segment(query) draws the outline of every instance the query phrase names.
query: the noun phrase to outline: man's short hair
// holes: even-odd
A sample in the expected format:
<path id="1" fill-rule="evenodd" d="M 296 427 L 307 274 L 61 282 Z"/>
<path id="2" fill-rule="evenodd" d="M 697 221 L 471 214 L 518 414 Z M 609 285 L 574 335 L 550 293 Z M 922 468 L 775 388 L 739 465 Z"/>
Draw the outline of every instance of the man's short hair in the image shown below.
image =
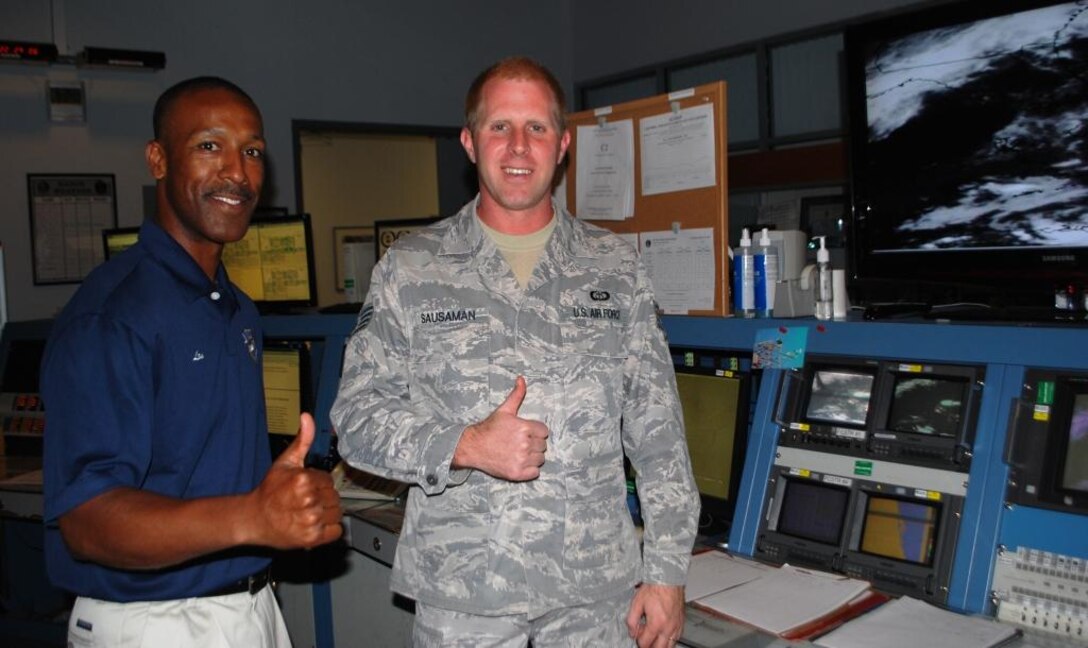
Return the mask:
<path id="1" fill-rule="evenodd" d="M 503 59 L 481 72 L 472 83 L 466 96 L 465 105 L 465 127 L 471 132 L 475 132 L 479 117 L 479 110 L 482 100 L 482 91 L 485 84 L 492 79 L 539 81 L 546 83 L 556 100 L 553 106 L 553 118 L 560 132 L 566 129 L 565 115 L 566 101 L 562 87 L 554 75 L 544 66 L 532 59 L 525 57 L 509 57 Z"/>
<path id="2" fill-rule="evenodd" d="M 156 140 L 160 139 L 165 129 L 166 121 L 178 100 L 189 93 L 205 90 L 217 89 L 227 91 L 236 95 L 250 105 L 259 117 L 260 112 L 256 104 L 250 96 L 237 85 L 220 77 L 210 76 L 199 76 L 182 81 L 172 86 L 163 92 L 156 102 L 153 113 L 153 133 Z"/>

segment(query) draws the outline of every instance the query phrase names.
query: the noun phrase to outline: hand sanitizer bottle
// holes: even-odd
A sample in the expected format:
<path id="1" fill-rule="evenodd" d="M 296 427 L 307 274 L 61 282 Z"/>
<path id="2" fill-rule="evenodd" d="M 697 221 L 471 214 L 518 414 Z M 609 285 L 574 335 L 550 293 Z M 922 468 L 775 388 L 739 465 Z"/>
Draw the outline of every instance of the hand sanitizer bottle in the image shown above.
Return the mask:
<path id="1" fill-rule="evenodd" d="M 826 247 L 826 236 L 813 237 L 819 240 L 820 246 L 817 252 L 815 318 L 822 320 L 830 320 L 833 316 L 833 293 L 832 272 L 830 264 L 830 255 Z"/>
<path id="2" fill-rule="evenodd" d="M 735 315 L 747 318 L 755 317 L 755 262 L 751 247 L 751 237 L 748 229 L 744 227 L 740 244 L 740 252 L 734 258 L 734 305 Z"/>
<path id="3" fill-rule="evenodd" d="M 773 313 L 776 284 L 778 280 L 778 259 L 777 248 L 771 245 L 768 228 L 763 228 L 758 242 L 759 247 L 755 255 L 755 308 L 759 317 L 770 317 Z"/>

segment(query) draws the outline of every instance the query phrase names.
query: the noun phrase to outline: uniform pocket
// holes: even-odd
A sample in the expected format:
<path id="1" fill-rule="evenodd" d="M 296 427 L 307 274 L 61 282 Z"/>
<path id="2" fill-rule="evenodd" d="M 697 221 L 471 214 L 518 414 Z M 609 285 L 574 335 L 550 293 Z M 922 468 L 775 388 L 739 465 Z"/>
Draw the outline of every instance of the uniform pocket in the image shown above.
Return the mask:
<path id="1" fill-rule="evenodd" d="M 461 310 L 417 311 L 410 341 L 410 368 L 412 400 L 425 405 L 445 417 L 466 423 L 482 418 L 488 402 L 488 370 L 491 351 L 490 319 L 484 309 Z"/>

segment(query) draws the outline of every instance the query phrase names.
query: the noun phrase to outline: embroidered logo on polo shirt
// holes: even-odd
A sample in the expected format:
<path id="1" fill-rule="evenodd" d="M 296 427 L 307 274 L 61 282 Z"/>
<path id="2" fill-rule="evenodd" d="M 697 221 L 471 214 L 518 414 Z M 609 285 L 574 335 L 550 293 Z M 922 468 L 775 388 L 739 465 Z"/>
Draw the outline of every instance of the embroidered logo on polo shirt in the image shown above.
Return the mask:
<path id="1" fill-rule="evenodd" d="M 204 355 L 201 351 L 197 350 L 197 352 L 196 350 L 192 359 L 193 362 L 198 362 L 204 359 Z"/>
<path id="2" fill-rule="evenodd" d="M 242 332 L 243 341 L 246 349 L 252 360 L 255 362 L 257 361 L 257 345 L 251 328 L 245 328 Z"/>

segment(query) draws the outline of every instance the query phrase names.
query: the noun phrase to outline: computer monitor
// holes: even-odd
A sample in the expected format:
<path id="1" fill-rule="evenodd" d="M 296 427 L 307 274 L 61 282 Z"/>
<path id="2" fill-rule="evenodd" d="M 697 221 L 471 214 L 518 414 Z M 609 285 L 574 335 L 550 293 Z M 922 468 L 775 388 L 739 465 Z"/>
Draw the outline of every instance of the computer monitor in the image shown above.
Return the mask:
<path id="1" fill-rule="evenodd" d="M 224 246 L 222 261 L 232 282 L 250 297 L 262 312 L 280 312 L 316 306 L 317 296 L 314 266 L 314 248 L 309 214 L 294 215 L 254 217 L 244 238 Z M 114 228 L 103 232 L 103 242 L 107 260 L 137 241 L 139 228 Z"/>
<path id="2" fill-rule="evenodd" d="M 1023 389 L 1006 447 L 1006 460 L 1011 469 L 1008 498 L 1015 503 L 1088 516 L 1088 373 L 1031 369 L 1026 372 Z"/>
<path id="3" fill-rule="evenodd" d="M 1072 409 L 1062 451 L 1061 486 L 1063 490 L 1081 493 L 1088 493 L 1088 393 L 1078 393 L 1073 396 Z"/>
<path id="4" fill-rule="evenodd" d="M 801 564 L 829 570 L 836 569 L 851 508 L 852 494 L 850 480 L 812 470 L 776 465 L 772 470 L 756 546 L 756 557 L 778 564 Z"/>
<path id="5" fill-rule="evenodd" d="M 909 374 L 895 374 L 893 388 L 893 394 L 888 419 L 888 428 L 894 431 L 940 437 L 953 438 L 959 433 L 966 402 L 967 380 L 962 377 L 933 377 Z"/>
<path id="6" fill-rule="evenodd" d="M 884 361 L 878 377 L 878 395 L 874 404 L 875 411 L 868 449 L 874 455 L 892 460 L 965 472 L 969 471 L 985 372 L 985 367 L 966 365 L 944 365 L 908 362 Z"/>
<path id="7" fill-rule="evenodd" d="M 875 360 L 813 355 L 807 358 L 802 370 L 787 372 L 781 388 L 774 416 L 776 422 L 782 429 L 779 440 L 780 444 L 799 446 L 816 444 L 829 451 L 864 455 L 872 412 L 872 405 L 880 362 Z"/>
<path id="8" fill-rule="evenodd" d="M 305 341 L 287 340 L 264 340 L 262 372 L 267 423 L 273 455 L 278 455 L 292 442 L 298 431 L 300 414 L 304 411 L 313 412 L 312 373 L 309 343 Z"/>
<path id="9" fill-rule="evenodd" d="M 837 547 L 841 540 L 841 536 L 848 509 L 849 490 L 844 488 L 807 479 L 785 479 L 776 529 L 780 533 Z"/>
<path id="10" fill-rule="evenodd" d="M 832 367 L 818 367 L 812 373 L 805 414 L 806 420 L 858 428 L 864 427 L 867 421 L 874 378 L 871 373 L 850 368 Z"/>
<path id="11" fill-rule="evenodd" d="M 139 227 L 126 227 L 122 228 L 103 229 L 102 234 L 104 250 L 104 258 L 107 260 L 136 243 L 138 239 L 139 231 Z"/>
<path id="12" fill-rule="evenodd" d="M 742 472 L 747 439 L 750 390 L 750 373 L 741 370 L 742 362 L 737 356 L 719 350 L 674 348 L 673 352 L 678 391 L 684 420 L 686 437 L 694 475 L 701 501 L 700 533 L 709 537 L 727 533 L 731 525 Z"/>
<path id="13" fill-rule="evenodd" d="M 938 531 L 940 508 L 939 503 L 880 495 L 870 495 L 866 500 L 862 517 L 862 528 L 858 550 L 867 554 L 927 566 L 932 564 Z"/>
<path id="14" fill-rule="evenodd" d="M 937 604 L 947 604 L 956 545 L 966 499 L 966 489 L 957 487 L 956 492 L 933 490 L 925 487 L 935 473 L 929 475 L 905 473 L 897 478 L 897 483 L 881 482 L 862 479 L 853 480 L 854 493 L 837 569 L 850 576 L 870 581 L 876 589 L 892 594 L 909 596 Z M 957 471 L 943 471 L 954 475 Z"/>

